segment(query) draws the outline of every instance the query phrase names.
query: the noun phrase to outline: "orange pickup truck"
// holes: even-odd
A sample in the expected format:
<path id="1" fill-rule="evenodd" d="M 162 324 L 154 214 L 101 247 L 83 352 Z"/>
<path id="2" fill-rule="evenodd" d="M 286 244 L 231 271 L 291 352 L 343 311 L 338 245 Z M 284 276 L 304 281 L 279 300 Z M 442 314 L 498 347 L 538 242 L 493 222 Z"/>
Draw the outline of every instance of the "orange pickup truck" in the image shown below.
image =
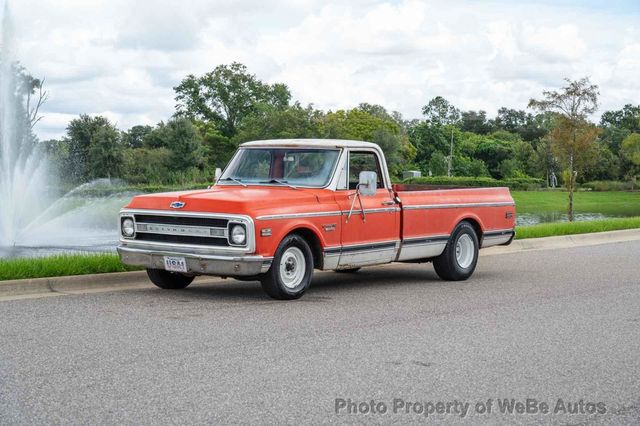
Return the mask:
<path id="1" fill-rule="evenodd" d="M 507 188 L 441 188 L 432 186 L 391 184 L 383 152 L 378 145 L 361 141 L 296 139 L 259 141 L 242 144 L 214 185 L 208 189 L 136 196 L 120 213 L 120 243 L 118 250 L 122 263 L 146 267 L 151 282 L 164 289 L 181 289 L 187 287 L 197 275 L 212 275 L 247 280 L 259 280 L 268 296 L 278 299 L 293 299 L 301 297 L 311 283 L 314 269 L 353 273 L 366 266 L 397 262 L 433 262 L 436 273 L 445 280 L 465 280 L 475 271 L 479 248 L 510 243 L 515 235 L 515 204 Z"/>

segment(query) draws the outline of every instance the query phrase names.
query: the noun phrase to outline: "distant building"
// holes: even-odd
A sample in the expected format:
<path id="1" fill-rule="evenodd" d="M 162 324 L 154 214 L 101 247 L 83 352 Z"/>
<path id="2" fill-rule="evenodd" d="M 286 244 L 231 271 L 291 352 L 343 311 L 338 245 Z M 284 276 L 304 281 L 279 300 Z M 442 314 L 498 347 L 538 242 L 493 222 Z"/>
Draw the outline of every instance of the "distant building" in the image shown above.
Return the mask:
<path id="1" fill-rule="evenodd" d="M 414 171 L 404 171 L 403 174 L 403 179 L 421 177 L 421 171 L 417 171 L 413 170 Z"/>

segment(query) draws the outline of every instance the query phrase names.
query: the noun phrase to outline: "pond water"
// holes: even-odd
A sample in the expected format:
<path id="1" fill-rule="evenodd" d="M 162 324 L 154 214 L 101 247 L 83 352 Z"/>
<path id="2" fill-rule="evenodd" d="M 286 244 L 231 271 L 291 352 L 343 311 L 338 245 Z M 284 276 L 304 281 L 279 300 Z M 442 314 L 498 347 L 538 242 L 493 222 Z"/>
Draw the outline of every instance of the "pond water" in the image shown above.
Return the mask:
<path id="1" fill-rule="evenodd" d="M 517 226 L 525 226 L 543 223 L 560 222 L 568 222 L 568 213 L 561 211 L 550 211 L 535 213 L 518 213 L 516 208 L 516 222 Z M 586 213 L 583 212 L 579 213 L 574 213 L 574 221 L 589 221 L 598 220 L 616 217 L 627 217 L 624 215 L 611 215 L 600 213 Z M 637 215 L 628 215 L 631 216 L 638 216 Z"/>

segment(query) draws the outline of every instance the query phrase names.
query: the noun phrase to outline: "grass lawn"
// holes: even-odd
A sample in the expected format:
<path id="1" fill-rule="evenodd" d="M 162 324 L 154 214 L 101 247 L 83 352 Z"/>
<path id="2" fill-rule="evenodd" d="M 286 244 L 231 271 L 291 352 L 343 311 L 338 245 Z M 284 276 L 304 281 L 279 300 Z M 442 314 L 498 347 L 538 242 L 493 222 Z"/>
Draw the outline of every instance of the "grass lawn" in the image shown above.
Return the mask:
<path id="1" fill-rule="evenodd" d="M 630 217 L 628 218 L 615 218 L 600 220 L 580 222 L 562 222 L 546 223 L 527 226 L 517 227 L 516 231 L 516 239 L 537 238 L 550 236 L 569 235 L 609 231 L 627 229 L 640 228 L 640 217 Z"/>
<path id="2" fill-rule="evenodd" d="M 62 276 L 92 274 L 98 273 L 121 272 L 136 270 L 137 268 L 127 266 L 122 264 L 116 254 L 65 254 L 39 258 L 30 258 L 0 259 L 0 281 L 7 280 Z"/>
<path id="3" fill-rule="evenodd" d="M 574 195 L 574 209 L 576 213 L 600 213 L 613 216 L 640 216 L 640 192 L 576 192 Z M 516 203 L 516 213 L 536 213 L 554 211 L 566 212 L 568 204 L 568 193 L 563 191 L 512 191 L 512 195 Z"/>

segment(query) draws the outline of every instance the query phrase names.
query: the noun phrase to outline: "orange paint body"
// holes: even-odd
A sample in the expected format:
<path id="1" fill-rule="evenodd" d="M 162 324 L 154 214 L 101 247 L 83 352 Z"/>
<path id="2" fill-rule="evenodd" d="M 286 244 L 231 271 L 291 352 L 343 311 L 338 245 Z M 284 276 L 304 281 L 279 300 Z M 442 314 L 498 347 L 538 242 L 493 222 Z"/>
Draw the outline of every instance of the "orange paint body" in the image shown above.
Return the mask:
<path id="1" fill-rule="evenodd" d="M 365 210 L 384 207 L 384 202 L 393 200 L 396 195 L 402 202 L 393 211 L 377 213 L 367 213 L 364 221 L 357 202 L 349 222 L 345 224 L 352 199 L 353 190 L 340 190 L 293 188 L 277 186 L 247 187 L 234 186 L 216 186 L 206 190 L 175 192 L 136 196 L 126 208 L 133 209 L 166 210 L 170 203 L 177 200 L 185 202 L 185 208 L 180 211 L 247 215 L 254 219 L 256 230 L 256 254 L 268 257 L 273 256 L 278 244 L 286 235 L 295 230 L 306 229 L 312 231 L 320 242 L 322 248 L 422 237 L 449 235 L 459 222 L 466 219 L 474 221 L 483 233 L 498 230 L 513 229 L 515 225 L 515 206 L 507 188 L 479 188 L 408 191 L 379 189 L 374 197 L 361 197 Z M 303 215 L 312 213 L 336 213 L 336 215 L 276 219 L 278 218 L 260 219 L 265 216 Z M 271 228 L 271 237 L 260 237 L 263 228 Z M 426 207 L 421 209 L 410 208 L 419 206 Z M 446 208 L 438 208 L 438 206 L 451 206 Z"/>

